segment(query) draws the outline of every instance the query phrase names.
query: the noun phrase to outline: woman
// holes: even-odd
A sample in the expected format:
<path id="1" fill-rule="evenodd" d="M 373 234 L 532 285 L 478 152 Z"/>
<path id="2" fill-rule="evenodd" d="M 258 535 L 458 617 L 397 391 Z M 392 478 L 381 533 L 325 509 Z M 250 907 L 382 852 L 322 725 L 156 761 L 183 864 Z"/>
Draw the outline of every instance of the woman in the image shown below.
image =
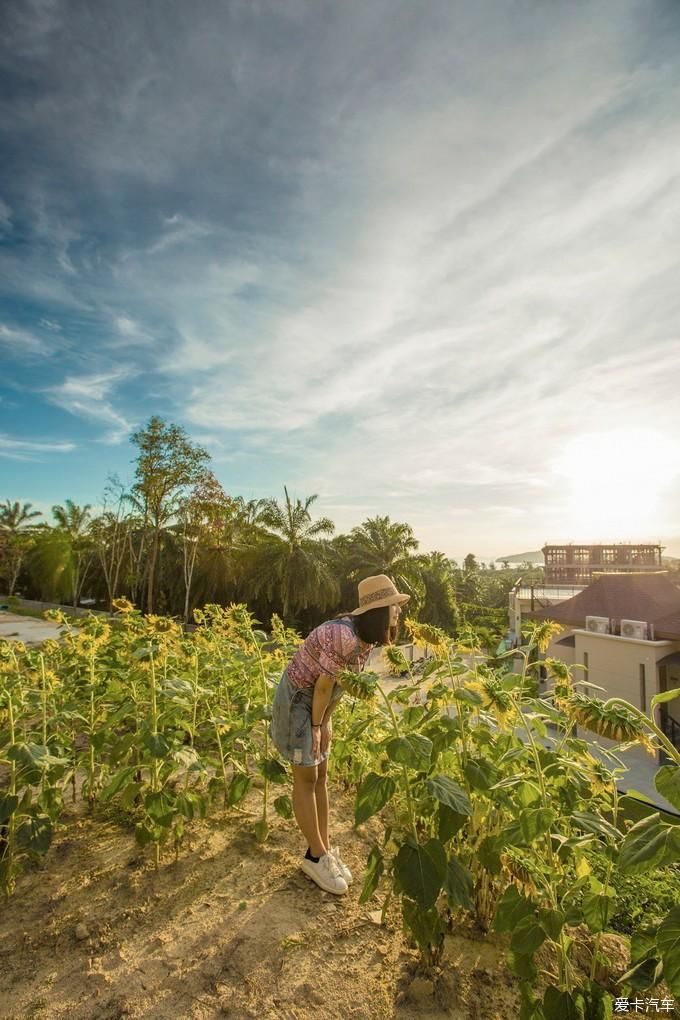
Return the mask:
<path id="1" fill-rule="evenodd" d="M 400 607 L 409 601 L 410 596 L 398 592 L 392 581 L 385 575 L 375 575 L 358 583 L 359 606 L 352 613 L 324 623 L 313 630 L 297 651 L 281 677 L 273 703 L 270 734 L 280 754 L 291 762 L 293 775 L 293 806 L 296 819 L 309 847 L 301 864 L 302 870 L 324 890 L 337 894 L 346 893 L 352 876 L 337 847 L 331 846 L 328 829 L 327 761 L 329 756 L 332 734 L 331 716 L 342 694 L 342 688 L 335 678 L 343 668 L 362 671 L 373 647 L 391 643 L 396 637 Z"/>

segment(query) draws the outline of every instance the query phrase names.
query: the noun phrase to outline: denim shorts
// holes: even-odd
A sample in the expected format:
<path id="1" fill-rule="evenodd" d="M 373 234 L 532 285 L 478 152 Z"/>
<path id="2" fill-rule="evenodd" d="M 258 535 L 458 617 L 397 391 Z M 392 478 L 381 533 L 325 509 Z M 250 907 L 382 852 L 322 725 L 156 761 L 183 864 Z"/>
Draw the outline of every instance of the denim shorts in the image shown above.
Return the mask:
<path id="1" fill-rule="evenodd" d="M 312 707 L 314 687 L 296 688 L 289 682 L 286 669 L 280 680 L 276 690 L 272 706 L 272 718 L 269 729 L 269 734 L 281 756 L 296 765 L 313 766 L 327 760 L 329 752 L 320 752 L 320 757 L 315 759 L 312 754 Z M 332 692 L 329 707 L 339 700 L 343 692 L 341 685 L 336 682 Z"/>

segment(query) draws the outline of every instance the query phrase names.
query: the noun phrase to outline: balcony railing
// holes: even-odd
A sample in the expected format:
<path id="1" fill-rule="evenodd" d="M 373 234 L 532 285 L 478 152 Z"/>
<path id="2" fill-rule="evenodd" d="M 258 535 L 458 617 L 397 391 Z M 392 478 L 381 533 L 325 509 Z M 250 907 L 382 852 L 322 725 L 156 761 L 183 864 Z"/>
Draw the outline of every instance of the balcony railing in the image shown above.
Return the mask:
<path id="1" fill-rule="evenodd" d="M 675 747 L 680 751 L 680 724 L 674 718 L 669 715 L 667 711 L 661 713 L 661 729 Z"/>

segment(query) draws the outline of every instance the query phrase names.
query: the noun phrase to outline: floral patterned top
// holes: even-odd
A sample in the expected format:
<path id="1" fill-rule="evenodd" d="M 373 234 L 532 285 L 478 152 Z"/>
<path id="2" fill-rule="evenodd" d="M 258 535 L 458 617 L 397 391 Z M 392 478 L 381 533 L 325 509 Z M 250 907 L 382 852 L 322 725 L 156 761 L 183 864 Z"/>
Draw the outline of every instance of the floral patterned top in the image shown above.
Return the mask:
<path id="1" fill-rule="evenodd" d="M 287 668 L 287 677 L 294 688 L 313 687 L 321 674 L 334 676 L 346 667 L 356 672 L 362 672 L 374 645 L 364 643 L 355 633 L 352 616 L 325 622 L 310 632 L 305 641 L 297 650 Z"/>

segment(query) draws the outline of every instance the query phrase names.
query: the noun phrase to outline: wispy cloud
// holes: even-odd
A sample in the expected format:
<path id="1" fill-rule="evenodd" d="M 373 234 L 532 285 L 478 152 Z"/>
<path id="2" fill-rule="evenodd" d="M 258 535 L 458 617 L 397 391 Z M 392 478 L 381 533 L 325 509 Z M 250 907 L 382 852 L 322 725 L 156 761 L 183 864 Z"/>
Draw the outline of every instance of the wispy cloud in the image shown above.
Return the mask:
<path id="1" fill-rule="evenodd" d="M 42 391 L 52 403 L 75 416 L 107 426 L 108 430 L 101 441 L 107 444 L 118 444 L 128 437 L 132 425 L 124 417 L 115 410 L 109 398 L 115 386 L 128 376 L 128 372 L 122 368 L 105 375 L 69 376 L 60 385 L 47 387 Z"/>
<path id="2" fill-rule="evenodd" d="M 147 254 L 156 255 L 171 247 L 185 244 L 192 241 L 197 241 L 210 235 L 214 231 L 209 225 L 198 222 L 180 214 L 176 213 L 164 219 L 162 233 L 147 249 Z"/>
<path id="3" fill-rule="evenodd" d="M 39 337 L 27 330 L 13 327 L 0 323 L 0 345 L 11 352 L 13 356 L 21 358 L 27 355 L 48 355 L 52 352 L 48 345 Z"/>
<path id="4" fill-rule="evenodd" d="M 108 345 L 113 349 L 146 347 L 154 341 L 151 333 L 138 321 L 125 313 L 114 313 L 112 317 L 113 332 L 108 341 Z"/>
<path id="5" fill-rule="evenodd" d="M 70 441 L 45 441 L 23 440 L 0 433 L 0 456 L 7 459 L 27 461 L 44 461 L 42 454 L 67 453 L 74 451 L 78 445 Z"/>
<path id="6" fill-rule="evenodd" d="M 40 325 L 52 332 L 60 333 L 63 330 L 59 323 L 53 320 L 46 318 L 39 319 Z"/>

